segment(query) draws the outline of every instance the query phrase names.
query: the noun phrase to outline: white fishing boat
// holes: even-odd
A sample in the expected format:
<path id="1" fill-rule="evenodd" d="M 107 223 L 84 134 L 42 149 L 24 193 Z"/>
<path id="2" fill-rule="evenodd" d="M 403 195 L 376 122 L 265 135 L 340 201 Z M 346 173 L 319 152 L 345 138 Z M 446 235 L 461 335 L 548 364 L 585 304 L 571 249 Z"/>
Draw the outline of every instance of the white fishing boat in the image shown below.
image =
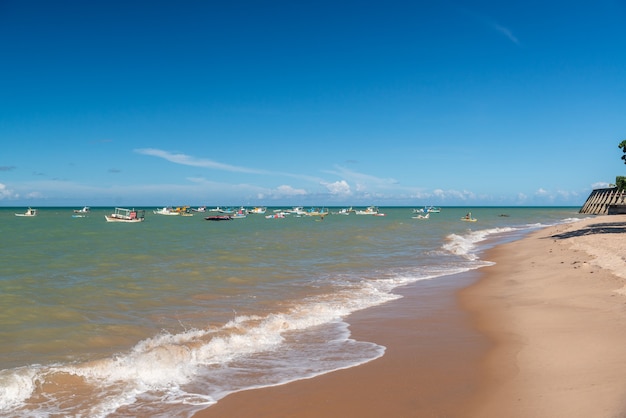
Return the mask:
<path id="1" fill-rule="evenodd" d="M 370 206 L 364 210 L 356 210 L 355 213 L 357 215 L 379 215 L 379 211 L 378 207 L 374 206 Z"/>
<path id="2" fill-rule="evenodd" d="M 219 213 L 228 214 L 233 214 L 236 212 L 234 208 L 223 208 L 217 207 L 215 211 Z"/>
<path id="3" fill-rule="evenodd" d="M 415 216 L 412 216 L 413 219 L 429 219 L 430 213 L 426 213 L 425 215 L 419 214 Z"/>
<path id="4" fill-rule="evenodd" d="M 140 210 L 120 208 L 115 208 L 115 212 L 110 215 L 105 215 L 106 222 L 121 222 L 132 223 L 143 222 L 145 219 L 145 210 Z"/>
<path id="5" fill-rule="evenodd" d="M 294 214 L 298 216 L 301 216 L 306 214 L 306 212 L 303 208 L 302 206 L 297 206 L 285 211 L 287 213 Z"/>
<path id="6" fill-rule="evenodd" d="M 424 206 L 423 208 L 415 209 L 413 209 L 413 212 L 416 213 L 440 213 L 441 211 L 441 209 L 437 207 L 431 206 Z"/>
<path id="7" fill-rule="evenodd" d="M 345 208 L 338 210 L 340 211 L 334 212 L 333 213 L 333 214 L 340 215 L 348 215 L 354 211 L 352 207 L 348 207 L 350 208 Z"/>
<path id="8" fill-rule="evenodd" d="M 90 212 L 90 207 L 86 206 L 85 205 L 82 209 L 78 209 L 73 211 L 74 213 L 81 214 L 85 214 Z"/>
<path id="9" fill-rule="evenodd" d="M 26 211 L 25 213 L 15 213 L 15 216 L 22 217 L 32 217 L 37 216 L 37 209 L 33 209 L 29 207 Z"/>
<path id="10" fill-rule="evenodd" d="M 174 209 L 175 208 L 169 207 L 164 207 L 160 209 L 154 210 L 153 211 L 154 214 L 170 216 L 175 216 L 180 214 L 181 212 Z"/>
<path id="11" fill-rule="evenodd" d="M 254 214 L 265 214 L 267 210 L 267 208 L 263 207 L 255 207 L 249 211 L 249 213 Z"/>

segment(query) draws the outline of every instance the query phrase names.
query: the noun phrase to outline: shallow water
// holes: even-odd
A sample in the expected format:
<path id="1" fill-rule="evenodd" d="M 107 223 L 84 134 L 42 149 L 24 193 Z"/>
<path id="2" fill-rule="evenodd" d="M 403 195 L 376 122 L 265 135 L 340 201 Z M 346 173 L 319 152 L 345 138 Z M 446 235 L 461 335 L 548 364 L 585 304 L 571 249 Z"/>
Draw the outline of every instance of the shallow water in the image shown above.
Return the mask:
<path id="1" fill-rule="evenodd" d="M 72 218 L 72 208 L 40 208 L 37 218 L 15 217 L 26 208 L 1 208 L 0 219 L 0 416 L 188 416 L 234 391 L 286 382 L 361 364 L 384 355 L 384 348 L 372 342 L 351 340 L 344 319 L 348 314 L 398 298 L 393 289 L 406 284 L 478 268 L 489 262 L 480 258 L 480 251 L 489 245 L 518 237 L 537 227 L 578 219 L 578 208 L 444 208 L 426 220 L 413 219 L 412 208 L 380 208 L 387 216 L 330 215 L 325 218 L 287 215 L 285 219 L 268 219 L 255 213 L 233 221 L 205 222 L 203 213 L 190 217 L 155 215 L 146 207 L 146 221 L 139 224 L 107 223 L 104 218 L 113 208 L 93 208 L 86 218 Z M 459 221 L 470 210 L 478 222 Z"/>

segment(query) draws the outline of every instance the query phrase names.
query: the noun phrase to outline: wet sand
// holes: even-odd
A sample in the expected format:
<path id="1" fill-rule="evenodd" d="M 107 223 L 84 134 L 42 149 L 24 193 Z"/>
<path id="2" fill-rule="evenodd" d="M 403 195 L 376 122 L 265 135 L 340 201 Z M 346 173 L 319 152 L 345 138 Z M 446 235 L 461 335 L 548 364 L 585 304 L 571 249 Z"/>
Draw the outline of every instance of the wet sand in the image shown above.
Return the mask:
<path id="1" fill-rule="evenodd" d="M 546 228 L 518 241 L 497 246 L 482 257 L 497 264 L 479 271 L 414 284 L 399 291 L 405 298 L 351 316 L 348 320 L 354 339 L 372 341 L 388 347 L 383 357 L 364 365 L 280 386 L 237 393 L 198 413 L 195 417 L 482 417 L 626 417 L 626 308 L 626 261 L 626 216 L 595 217 L 575 224 Z"/>
<path id="2" fill-rule="evenodd" d="M 353 315 L 348 319 L 353 339 L 372 341 L 387 347 L 384 357 L 360 366 L 285 385 L 236 393 L 221 400 L 215 405 L 199 413 L 194 417 L 257 417 L 261 418 L 296 417 L 432 417 L 457 416 L 464 403 L 478 388 L 480 369 L 480 360 L 487 348 L 489 342 L 470 328 L 470 316 L 458 308 L 455 291 L 476 281 L 478 272 L 429 281 L 419 282 L 400 290 L 403 298 Z"/>

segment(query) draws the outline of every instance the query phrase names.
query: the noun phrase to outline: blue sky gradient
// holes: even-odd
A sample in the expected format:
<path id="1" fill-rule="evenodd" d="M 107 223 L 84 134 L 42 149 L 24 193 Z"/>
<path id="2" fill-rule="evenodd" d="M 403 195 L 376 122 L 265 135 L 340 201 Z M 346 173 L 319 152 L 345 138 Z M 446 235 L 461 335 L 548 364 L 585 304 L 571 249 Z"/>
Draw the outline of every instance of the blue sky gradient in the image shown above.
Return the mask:
<path id="1" fill-rule="evenodd" d="M 623 1 L 542 1 L 504 2 L 394 1 L 238 2 L 0 1 L 0 139 L 0 206 L 319 205 L 581 205 L 594 187 L 605 186 L 626 173 L 618 145 L 626 136 L 626 6 Z"/>

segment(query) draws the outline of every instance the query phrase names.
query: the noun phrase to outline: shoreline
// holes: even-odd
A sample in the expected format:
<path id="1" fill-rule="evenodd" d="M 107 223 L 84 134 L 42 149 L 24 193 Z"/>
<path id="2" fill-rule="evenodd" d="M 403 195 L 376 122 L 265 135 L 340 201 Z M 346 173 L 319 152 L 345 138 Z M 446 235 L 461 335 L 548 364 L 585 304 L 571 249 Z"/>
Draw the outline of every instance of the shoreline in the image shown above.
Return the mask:
<path id="1" fill-rule="evenodd" d="M 351 338 L 363 341 L 372 341 L 387 347 L 384 356 L 362 365 L 278 386 L 237 392 L 222 399 L 216 404 L 196 413 L 193 418 L 238 417 L 272 418 L 281 417 L 315 418 L 320 417 L 426 417 L 457 416 L 469 398 L 478 388 L 480 371 L 478 364 L 489 342 L 471 329 L 469 315 L 458 308 L 456 293 L 459 289 L 476 281 L 480 273 L 472 271 L 436 279 L 420 281 L 396 290 L 403 298 L 350 315 L 346 320 L 350 324 Z"/>
<path id="2" fill-rule="evenodd" d="M 617 417 L 626 413 L 626 385 L 622 377 L 626 371 L 626 264 L 620 254 L 625 254 L 626 216 L 613 215 L 585 219 L 574 223 L 543 228 L 515 241 L 499 245 L 486 251 L 482 257 L 497 264 L 479 270 L 441 278 L 435 284 L 424 281 L 399 289 L 402 299 L 354 314 L 348 318 L 353 339 L 370 341 L 388 347 L 383 357 L 360 366 L 282 385 L 231 394 L 214 405 L 195 414 L 196 418 L 227 417 L 333 417 L 348 416 L 371 417 L 389 416 L 400 417 Z"/>

